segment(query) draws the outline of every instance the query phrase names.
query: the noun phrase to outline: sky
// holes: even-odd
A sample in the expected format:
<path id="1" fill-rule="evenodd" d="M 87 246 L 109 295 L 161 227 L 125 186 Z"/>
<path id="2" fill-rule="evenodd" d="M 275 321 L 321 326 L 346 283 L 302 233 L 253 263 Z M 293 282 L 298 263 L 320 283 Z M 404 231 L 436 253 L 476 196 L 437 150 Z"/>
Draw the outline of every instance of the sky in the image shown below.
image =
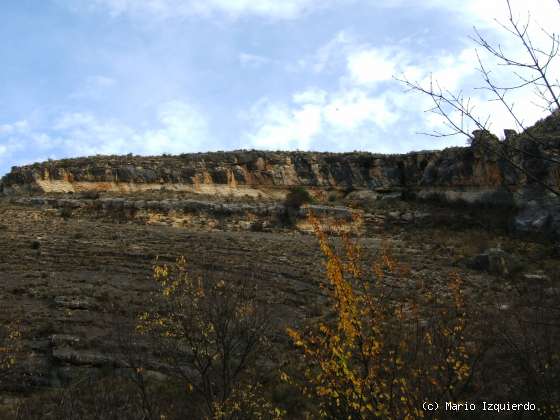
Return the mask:
<path id="1" fill-rule="evenodd" d="M 11 166 L 53 159 L 104 154 L 129 154 L 150 155 L 242 149 L 338 151 L 359 151 L 398 153 L 467 144 L 464 136 L 438 138 L 421 134 L 445 130 L 442 119 L 429 112 L 431 98 L 409 91 L 395 79 L 404 77 L 422 84 L 435 79 L 444 89 L 471 97 L 481 118 L 490 117 L 492 132 L 516 127 L 506 111 L 481 88 L 484 84 L 478 71 L 473 27 L 514 56 L 523 58 L 523 51 L 497 22 L 507 22 L 507 6 L 503 0 L 60 0 L 2 0 L 0 8 L 0 175 L 8 172 Z M 557 0 L 511 1 L 515 17 L 523 20 L 530 16 L 532 34 L 537 45 L 548 45 L 543 29 L 553 30 L 560 19 L 560 5 Z M 533 103 L 532 92 L 526 90 L 507 96 L 528 125 L 546 114 Z M 478 48 L 478 53 L 502 80 L 514 80 L 512 75 Z"/>

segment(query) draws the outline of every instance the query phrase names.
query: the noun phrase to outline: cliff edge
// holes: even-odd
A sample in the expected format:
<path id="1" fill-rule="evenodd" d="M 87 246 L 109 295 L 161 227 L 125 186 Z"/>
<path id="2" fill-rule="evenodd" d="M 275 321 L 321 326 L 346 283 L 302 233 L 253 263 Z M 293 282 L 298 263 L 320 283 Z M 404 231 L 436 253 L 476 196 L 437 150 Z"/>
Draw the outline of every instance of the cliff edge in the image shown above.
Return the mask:
<path id="1" fill-rule="evenodd" d="M 328 190 L 410 191 L 421 196 L 437 192 L 450 198 L 474 201 L 495 193 L 510 195 L 515 202 L 524 202 L 550 196 L 543 184 L 560 191 L 560 169 L 546 157 L 560 155 L 560 141 L 558 135 L 550 135 L 538 145 L 525 135 L 512 135 L 510 131 L 502 142 L 488 132 L 479 131 L 475 133 L 471 146 L 450 148 L 439 151 L 424 151 L 398 155 L 384 155 L 361 152 L 345 153 L 236 151 L 150 157 L 132 156 L 101 156 L 56 160 L 12 168 L 11 172 L 2 178 L 0 192 L 6 195 L 16 195 L 22 193 L 69 193 L 87 191 L 130 193 L 153 190 L 168 190 L 221 195 L 280 196 L 294 186 Z"/>

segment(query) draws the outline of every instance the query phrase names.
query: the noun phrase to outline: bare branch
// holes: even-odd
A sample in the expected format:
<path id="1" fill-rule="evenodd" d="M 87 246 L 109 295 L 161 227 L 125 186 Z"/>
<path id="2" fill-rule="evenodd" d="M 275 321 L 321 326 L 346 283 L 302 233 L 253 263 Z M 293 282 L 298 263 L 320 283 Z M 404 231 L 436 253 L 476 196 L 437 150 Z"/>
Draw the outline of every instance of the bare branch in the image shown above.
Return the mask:
<path id="1" fill-rule="evenodd" d="M 433 100 L 434 107 L 428 110 L 428 112 L 434 112 L 444 118 L 446 125 L 451 130 L 447 133 L 443 133 L 436 131 L 427 135 L 438 138 L 454 136 L 462 134 L 472 141 L 474 138 L 472 134 L 466 131 L 464 120 L 470 121 L 479 130 L 488 131 L 490 116 L 483 121 L 474 115 L 474 107 L 470 105 L 470 97 L 466 102 L 461 93 L 455 94 L 449 91 L 442 91 L 437 82 L 431 79 L 428 89 L 417 82 L 412 82 L 404 77 L 401 79 L 395 78 L 411 90 L 419 92 L 429 96 Z M 534 175 L 514 161 L 508 154 L 505 147 L 499 147 L 496 151 L 500 157 L 517 170 L 555 195 L 560 196 L 560 192 L 543 182 Z M 518 148 L 511 144 L 507 144 L 508 148 L 529 157 L 537 158 L 560 165 L 560 161 L 543 155 L 536 155 L 525 150 Z M 498 99 L 502 102 L 516 119 L 520 127 L 525 127 L 513 111 L 513 107 L 505 100 L 503 95 L 497 89 L 493 89 Z M 460 123 L 456 121 L 452 118 L 452 113 L 443 107 L 447 107 L 454 111 L 458 111 L 460 115 Z M 524 131 L 528 136 L 536 141 L 530 132 L 525 129 Z M 481 69 L 484 74 L 487 74 L 484 66 L 481 61 Z M 492 82 L 488 77 L 486 80 L 492 90 Z M 438 87 L 435 90 L 434 85 Z"/>

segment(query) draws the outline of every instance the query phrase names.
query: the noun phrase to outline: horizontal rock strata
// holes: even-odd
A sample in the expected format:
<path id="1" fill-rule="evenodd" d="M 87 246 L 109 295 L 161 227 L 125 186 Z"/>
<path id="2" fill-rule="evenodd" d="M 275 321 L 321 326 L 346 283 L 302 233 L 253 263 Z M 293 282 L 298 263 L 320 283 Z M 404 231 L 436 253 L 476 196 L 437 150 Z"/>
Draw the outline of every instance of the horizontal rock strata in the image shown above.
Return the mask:
<path id="1" fill-rule="evenodd" d="M 91 191 L 109 191 L 121 193 L 130 193 L 154 190 L 181 191 L 214 195 L 280 198 L 290 187 L 299 186 L 319 189 L 374 190 L 381 191 L 409 189 L 427 195 L 441 191 L 450 198 L 471 201 L 493 199 L 490 195 L 498 191 L 505 191 L 520 199 L 531 194 L 540 183 L 559 186 L 558 169 L 554 164 L 538 157 L 558 152 L 560 141 L 556 138 L 549 139 L 545 146 L 531 149 L 531 158 L 526 154 L 512 154 L 515 164 L 529 172 L 531 177 L 513 167 L 497 150 L 498 140 L 492 135 L 479 132 L 470 147 L 418 152 L 401 155 L 383 155 L 359 152 L 349 153 L 279 152 L 247 151 L 221 152 L 152 157 L 126 156 L 101 156 L 51 161 L 13 168 L 2 180 L 0 190 L 5 194 L 33 191 L 52 193 Z M 499 150 L 531 148 L 532 142 L 513 136 Z"/>

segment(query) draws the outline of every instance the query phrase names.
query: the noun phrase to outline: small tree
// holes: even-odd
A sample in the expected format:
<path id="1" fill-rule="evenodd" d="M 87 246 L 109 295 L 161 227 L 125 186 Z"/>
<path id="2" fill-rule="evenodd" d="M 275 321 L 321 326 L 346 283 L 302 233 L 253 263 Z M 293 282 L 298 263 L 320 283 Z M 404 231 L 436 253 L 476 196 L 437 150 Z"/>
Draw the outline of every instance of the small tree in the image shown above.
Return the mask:
<path id="1" fill-rule="evenodd" d="M 153 274 L 158 286 L 159 294 L 154 302 L 155 308 L 142 314 L 137 329 L 142 334 L 151 334 L 164 362 L 163 370 L 168 374 L 183 381 L 184 387 L 194 400 L 201 400 L 199 417 L 221 419 L 254 418 L 275 418 L 282 414 L 265 401 L 260 393 L 260 387 L 251 374 L 265 346 L 270 318 L 266 310 L 258 302 L 258 291 L 255 285 L 248 282 L 229 282 L 211 277 L 198 277 L 189 275 L 185 258 L 179 258 L 174 265 L 155 265 Z"/>
<path id="2" fill-rule="evenodd" d="M 302 391 L 318 409 L 319 417 L 347 419 L 359 419 L 377 417 L 395 419 L 410 419 L 423 417 L 422 402 L 426 399 L 434 401 L 458 401 L 474 374 L 474 350 L 467 345 L 466 333 L 467 323 L 460 278 L 452 273 L 448 301 L 438 302 L 438 296 L 428 290 L 420 290 L 420 301 L 411 298 L 392 300 L 386 282 L 389 275 L 395 283 L 403 283 L 410 276 L 407 268 L 398 264 L 385 246 L 370 269 L 362 261 L 361 248 L 342 233 L 345 252 L 342 257 L 332 248 L 317 219 L 310 217 L 326 260 L 328 308 L 334 313 L 334 321 L 311 326 L 305 331 L 287 330 L 295 346 L 300 349 L 305 366 Z"/>
<path id="3" fill-rule="evenodd" d="M 285 206 L 291 208 L 295 209 L 299 209 L 302 205 L 313 202 L 313 199 L 307 190 L 303 187 L 293 187 L 286 196 L 284 203 Z"/>
<path id="4" fill-rule="evenodd" d="M 299 186 L 291 189 L 286 196 L 284 203 L 284 207 L 282 215 L 283 222 L 287 225 L 293 225 L 300 209 L 302 205 L 313 202 L 313 197 L 309 193 L 304 187 Z"/>

